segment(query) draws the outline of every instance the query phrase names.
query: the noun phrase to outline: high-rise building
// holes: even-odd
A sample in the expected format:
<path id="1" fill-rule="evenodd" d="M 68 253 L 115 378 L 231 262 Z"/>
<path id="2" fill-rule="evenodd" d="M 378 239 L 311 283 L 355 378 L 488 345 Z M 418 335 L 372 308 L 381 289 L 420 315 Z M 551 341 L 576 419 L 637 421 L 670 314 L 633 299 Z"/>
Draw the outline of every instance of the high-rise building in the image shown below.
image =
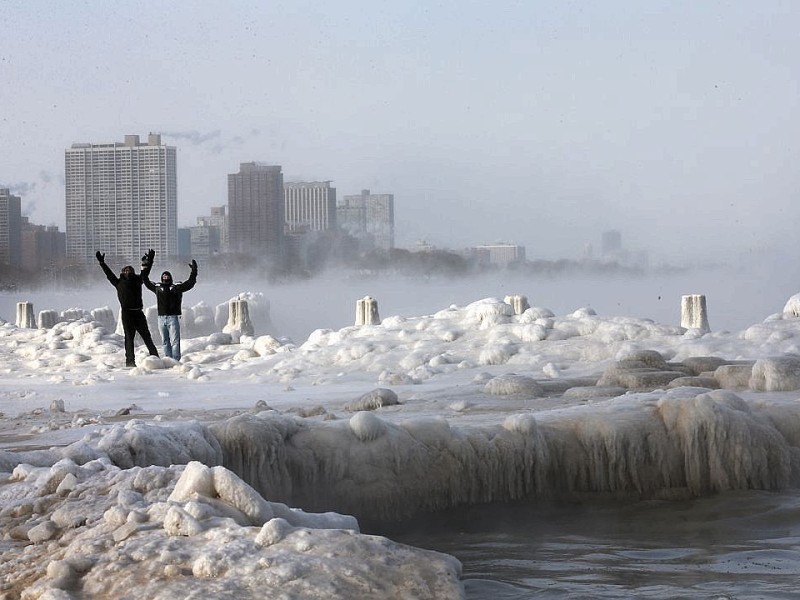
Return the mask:
<path id="1" fill-rule="evenodd" d="M 360 195 L 346 195 L 337 205 L 337 217 L 341 228 L 357 238 L 370 238 L 375 247 L 386 250 L 394 248 L 394 199 L 393 194 L 371 194 L 369 190 L 364 189 Z"/>
<path id="2" fill-rule="evenodd" d="M 285 219 L 287 231 L 326 231 L 336 229 L 337 222 L 336 189 L 330 186 L 330 181 L 322 182 L 292 182 L 284 184 L 285 198 Z"/>
<path id="3" fill-rule="evenodd" d="M 0 264 L 5 264 L 20 268 L 22 263 L 21 238 L 22 221 L 21 210 L 21 198 L 11 194 L 8 188 L 0 188 Z"/>
<path id="4" fill-rule="evenodd" d="M 240 173 L 228 174 L 228 208 L 229 242 L 231 251 L 277 260 L 283 257 L 284 216 L 285 208 L 283 177 L 280 166 L 265 165 L 254 162 L 240 163 Z"/>
<path id="5" fill-rule="evenodd" d="M 65 153 L 66 199 L 66 234 L 68 259 L 86 263 L 93 261 L 96 250 L 106 253 L 106 259 L 129 263 L 136 261 L 152 247 L 162 258 L 175 256 L 177 252 L 177 199 L 176 148 L 161 143 L 161 135 L 150 133 L 146 143 L 141 143 L 138 135 L 126 135 L 122 143 L 93 144 L 87 143 L 73 144 Z"/>

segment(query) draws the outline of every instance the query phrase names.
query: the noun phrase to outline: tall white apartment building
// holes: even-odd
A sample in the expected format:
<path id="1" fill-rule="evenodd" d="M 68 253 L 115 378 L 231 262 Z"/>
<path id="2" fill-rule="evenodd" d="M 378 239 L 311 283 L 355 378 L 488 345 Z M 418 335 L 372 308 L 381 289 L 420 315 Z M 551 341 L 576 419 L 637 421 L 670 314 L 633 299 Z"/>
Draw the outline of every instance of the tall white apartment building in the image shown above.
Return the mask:
<path id="1" fill-rule="evenodd" d="M 106 260 L 126 264 L 135 264 L 150 247 L 162 258 L 177 256 L 177 209 L 176 148 L 161 143 L 161 135 L 151 133 L 144 144 L 137 135 L 126 135 L 122 143 L 93 144 L 87 143 L 72 144 L 65 152 L 67 259 L 88 264 L 95 259 L 95 252 L 99 250 L 106 254 Z"/>
<path id="2" fill-rule="evenodd" d="M 322 182 L 290 182 L 284 184 L 285 206 L 285 219 L 287 231 L 327 231 L 336 229 L 336 189 L 330 186 L 330 181 Z"/>

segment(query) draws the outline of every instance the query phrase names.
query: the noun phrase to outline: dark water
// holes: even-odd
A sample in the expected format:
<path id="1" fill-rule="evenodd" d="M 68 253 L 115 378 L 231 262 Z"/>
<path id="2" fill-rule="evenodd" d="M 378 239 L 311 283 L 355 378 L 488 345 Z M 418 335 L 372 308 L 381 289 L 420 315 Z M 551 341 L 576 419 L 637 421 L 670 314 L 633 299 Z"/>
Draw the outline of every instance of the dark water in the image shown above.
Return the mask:
<path id="1" fill-rule="evenodd" d="M 472 507 L 411 522 L 384 532 L 397 541 L 454 555 L 461 561 L 468 599 L 517 600 L 528 598 L 566 598 L 731 599 L 800 598 L 800 492 L 783 493 L 739 492 L 693 500 L 614 503 L 588 501 L 553 504 Z"/>

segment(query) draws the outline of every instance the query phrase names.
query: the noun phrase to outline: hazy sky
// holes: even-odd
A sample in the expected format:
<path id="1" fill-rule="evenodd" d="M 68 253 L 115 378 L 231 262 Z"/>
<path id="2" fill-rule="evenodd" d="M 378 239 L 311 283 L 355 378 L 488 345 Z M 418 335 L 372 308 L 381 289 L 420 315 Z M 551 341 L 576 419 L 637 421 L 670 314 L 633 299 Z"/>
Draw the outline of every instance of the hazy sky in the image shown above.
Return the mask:
<path id="1" fill-rule="evenodd" d="M 620 229 L 625 246 L 659 254 L 764 252 L 783 239 L 796 251 L 796 225 L 800 220 L 800 105 L 800 3 L 792 0 L 566 2 L 562 1 L 476 2 L 465 0 L 432 2 L 328 1 L 133 2 L 2 0 L 0 13 L 4 29 L 0 60 L 0 183 L 23 197 L 23 211 L 34 222 L 64 227 L 63 153 L 73 142 L 121 142 L 125 134 L 162 133 L 165 142 L 178 147 L 179 225 L 191 225 L 211 207 L 227 203 L 227 174 L 238 171 L 238 163 L 252 160 L 282 165 L 286 181 L 331 180 L 340 196 L 362 190 L 395 194 L 397 242 L 405 247 L 420 239 L 455 248 L 503 240 L 527 245 L 528 257 L 575 257 L 605 229 Z"/>

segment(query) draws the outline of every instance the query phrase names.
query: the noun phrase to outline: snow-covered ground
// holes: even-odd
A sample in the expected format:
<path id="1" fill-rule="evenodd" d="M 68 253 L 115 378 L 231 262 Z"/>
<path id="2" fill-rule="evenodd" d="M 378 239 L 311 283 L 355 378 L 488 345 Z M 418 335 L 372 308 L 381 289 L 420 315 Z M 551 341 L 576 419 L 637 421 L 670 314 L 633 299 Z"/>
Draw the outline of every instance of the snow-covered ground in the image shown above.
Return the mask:
<path id="1" fill-rule="evenodd" d="M 631 317 L 597 315 L 589 306 L 560 315 L 541 305 L 515 312 L 513 297 L 480 297 L 424 315 L 383 315 L 380 324 L 315 330 L 302 342 L 260 333 L 249 335 L 226 320 L 225 304 L 207 304 L 187 294 L 182 361 L 150 357 L 139 347 L 136 369 L 125 369 L 122 342 L 109 307 L 72 311 L 50 328 L 16 327 L 13 319 L 0 325 L 0 462 L 1 594 L 8 598 L 245 597 L 316 598 L 462 598 L 464 591 L 457 559 L 359 532 L 365 524 L 387 522 L 463 505 L 595 492 L 635 498 L 683 498 L 741 489 L 781 490 L 800 483 L 800 301 L 792 296 L 763 320 L 740 331 L 703 331 Z M 254 321 L 268 322 L 271 310 L 266 296 L 243 292 Z"/>

